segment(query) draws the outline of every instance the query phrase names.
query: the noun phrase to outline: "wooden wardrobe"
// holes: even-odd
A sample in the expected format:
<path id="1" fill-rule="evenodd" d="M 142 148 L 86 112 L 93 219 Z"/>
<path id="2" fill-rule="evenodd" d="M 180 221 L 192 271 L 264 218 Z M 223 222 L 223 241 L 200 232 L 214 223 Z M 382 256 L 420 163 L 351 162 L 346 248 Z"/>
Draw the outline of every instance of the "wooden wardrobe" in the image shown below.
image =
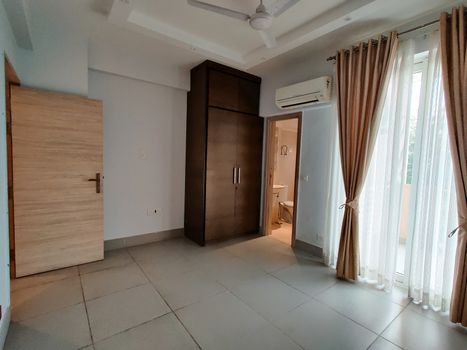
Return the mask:
<path id="1" fill-rule="evenodd" d="M 185 209 L 185 235 L 202 246 L 209 241 L 229 238 L 245 234 L 258 232 L 260 219 L 261 174 L 262 166 L 263 120 L 258 116 L 261 78 L 211 61 L 206 61 L 191 70 L 191 89 L 188 95 L 186 158 Z"/>

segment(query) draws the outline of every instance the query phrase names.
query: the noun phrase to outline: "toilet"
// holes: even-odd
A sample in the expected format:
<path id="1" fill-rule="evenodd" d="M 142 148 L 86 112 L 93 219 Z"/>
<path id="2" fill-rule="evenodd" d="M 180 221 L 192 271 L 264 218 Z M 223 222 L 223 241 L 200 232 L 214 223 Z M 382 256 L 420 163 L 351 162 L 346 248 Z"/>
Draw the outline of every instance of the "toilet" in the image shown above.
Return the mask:
<path id="1" fill-rule="evenodd" d="M 285 201 L 284 202 L 280 202 L 280 216 L 281 220 L 292 225 L 293 219 L 294 201 Z"/>

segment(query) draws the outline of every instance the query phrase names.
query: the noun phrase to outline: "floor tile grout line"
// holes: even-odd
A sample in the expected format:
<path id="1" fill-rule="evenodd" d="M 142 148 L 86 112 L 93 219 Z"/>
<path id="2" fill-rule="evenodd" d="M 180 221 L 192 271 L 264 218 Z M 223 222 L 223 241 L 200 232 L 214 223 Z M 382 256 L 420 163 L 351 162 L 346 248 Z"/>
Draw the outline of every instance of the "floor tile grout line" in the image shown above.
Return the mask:
<path id="1" fill-rule="evenodd" d="M 116 269 L 120 268 L 125 267 L 132 264 L 134 262 L 133 261 L 126 263 L 113 266 L 110 266 L 92 271 L 88 272 L 81 273 L 80 269 L 79 271 L 79 275 L 83 276 L 109 270 Z M 102 260 L 98 260 L 100 261 L 95 261 L 97 262 L 104 261 Z M 80 266 L 82 265 L 78 265 L 78 267 Z"/>
<path id="2" fill-rule="evenodd" d="M 422 313 L 415 310 L 409 309 L 409 311 L 415 313 L 420 316 L 431 321 L 435 322 L 440 325 L 441 325 L 446 328 L 451 329 L 453 329 L 443 322 L 437 319 L 432 318 L 427 316 Z M 461 328 L 461 330 L 466 331 L 467 331 L 467 327 L 465 327 L 460 324 L 452 323 L 451 321 L 452 325 L 452 326 L 456 326 Z M 421 304 L 417 304 L 415 303 L 411 300 L 407 305 L 407 309 L 412 303 L 415 307 L 421 307 Z M 433 312 L 438 313 L 430 308 L 429 310 L 430 310 Z"/>
<path id="3" fill-rule="evenodd" d="M 379 334 L 369 345 L 366 349 L 367 350 L 369 350 L 373 345 L 374 344 L 375 344 L 380 337 Z"/>
<path id="4" fill-rule="evenodd" d="M 376 332 L 368 328 L 368 327 L 353 319 L 349 316 L 344 314 L 338 310 L 320 300 L 314 297 L 312 297 L 313 300 L 326 307 L 332 310 L 338 314 L 349 320 L 372 333 L 378 337 L 379 335 L 380 334 Z"/>
<path id="5" fill-rule="evenodd" d="M 303 294 L 309 298 L 313 298 L 315 294 L 313 295 L 311 295 L 290 284 L 271 273 L 266 273 L 269 275 L 283 283 L 293 289 Z M 322 290 L 321 290 L 316 293 L 320 294 L 322 292 L 326 291 L 334 286 L 337 282 L 337 280 L 334 282 L 329 286 L 328 286 Z"/>
<path id="6" fill-rule="evenodd" d="M 152 281 L 141 266 L 139 264 L 133 256 L 129 253 L 131 257 L 148 280 L 153 289 L 155 290 L 164 302 L 171 311 L 171 312 L 177 319 L 190 337 L 199 349 L 203 349 L 202 348 L 198 342 L 178 316 L 164 297 L 158 290 L 154 283 Z"/>
<path id="7" fill-rule="evenodd" d="M 97 297 L 94 297 L 90 299 L 85 299 L 86 302 L 92 302 L 96 300 L 122 292 L 127 291 L 134 288 L 145 286 L 150 284 L 150 281 L 146 281 L 146 282 L 127 287 L 114 291 L 108 293 Z"/>
<path id="8" fill-rule="evenodd" d="M 220 282 L 217 283 L 221 284 L 226 290 L 226 291 L 233 295 L 233 296 L 243 304 L 245 305 L 256 314 L 281 333 L 289 339 L 301 349 L 306 350 L 286 333 L 271 321 L 266 318 L 251 306 L 234 293 L 233 288 L 225 285 Z M 294 308 L 293 309 L 293 310 L 302 305 L 308 302 L 308 299 L 307 301 Z M 299 292 L 303 294 L 304 294 L 304 296 L 308 298 L 308 296 L 304 293 L 300 291 Z M 259 270 L 264 271 L 266 275 L 271 275 L 261 269 Z M 259 267 L 255 265 L 255 267 Z M 278 281 L 282 282 L 281 280 Z"/>
<path id="9" fill-rule="evenodd" d="M 39 283 L 31 286 L 21 287 L 14 290 L 11 290 L 11 293 L 15 293 L 23 290 L 40 287 L 48 284 L 61 282 L 70 279 L 75 278 L 80 276 L 79 271 L 80 270 L 78 270 L 76 275 L 69 276 L 61 278 L 56 280 Z M 37 276 L 35 275 L 29 275 L 31 276 L 19 277 L 22 278 L 26 278 L 34 276 Z M 57 271 L 59 270 L 55 270 L 53 271 Z M 11 284 L 11 279 L 10 282 Z"/>
<path id="10" fill-rule="evenodd" d="M 48 315 L 52 313 L 61 311 L 65 309 L 69 308 L 82 304 L 84 304 L 84 298 L 83 300 L 72 304 L 55 309 L 30 317 L 18 319 L 11 319 L 11 322 L 17 322 L 19 323 L 27 321 L 32 320 Z"/>
<path id="11" fill-rule="evenodd" d="M 382 336 L 382 334 L 407 307 L 410 303 L 404 306 L 397 303 L 393 301 L 389 300 L 387 301 L 398 306 L 402 307 L 402 309 L 388 324 L 380 333 L 378 333 L 370 329 L 366 326 L 355 320 L 349 316 L 344 314 L 338 310 L 317 298 L 320 295 L 324 294 L 328 290 L 335 286 L 338 282 L 337 279 L 334 284 L 318 292 L 310 297 L 315 301 L 331 309 L 342 316 L 348 319 L 362 327 L 373 333 L 377 335 L 376 341 L 379 337 L 383 337 L 386 341 L 387 339 Z M 363 288 L 357 285 L 356 285 L 358 288 Z M 369 345 L 371 346 L 374 342 Z M 393 344 L 397 346 L 399 345 Z"/>
<path id="12" fill-rule="evenodd" d="M 370 346 L 366 349 L 369 350 L 370 350 L 371 346 L 379 339 L 384 339 L 382 340 L 386 341 L 391 344 L 398 348 L 399 349 L 404 350 L 406 349 L 399 345 L 398 345 L 391 341 L 385 338 L 381 335 L 379 335 L 371 345 L 370 343 Z"/>
<path id="13" fill-rule="evenodd" d="M 91 340 L 91 344 L 94 348 L 94 338 L 90 322 L 89 314 L 88 312 L 87 305 L 84 294 L 84 289 L 82 284 L 81 275 L 79 275 L 80 284 L 83 301 L 84 306 L 87 320 L 88 328 L 90 335 Z"/>
<path id="14" fill-rule="evenodd" d="M 201 345 L 198 342 L 195 337 L 191 333 L 187 327 L 180 318 L 178 314 L 177 316 L 177 313 L 173 311 L 174 316 L 175 316 L 187 333 L 199 349 L 202 349 Z"/>
<path id="15" fill-rule="evenodd" d="M 170 311 L 163 313 L 163 314 L 141 323 L 132 327 L 127 328 L 109 336 L 99 340 L 95 342 L 93 340 L 93 346 L 96 344 L 111 338 L 119 334 L 121 334 L 129 331 L 140 326 L 144 325 L 157 319 L 165 316 L 172 313 L 174 313 Z M 110 295 L 123 291 L 124 291 L 146 285 L 150 285 L 154 288 L 151 284 L 148 278 L 144 273 L 144 271 L 142 271 L 146 279 L 148 279 L 147 283 L 132 287 L 128 288 L 115 292 L 109 294 L 101 297 L 90 300 L 89 301 L 95 300 Z M 142 268 L 135 262 L 139 269 L 142 270 Z M 123 249 L 127 250 L 127 248 L 121 248 L 119 249 Z"/>
<path id="16" fill-rule="evenodd" d="M 134 262 L 132 259 L 132 262 L 119 265 L 111 266 L 100 269 L 94 271 L 86 272 L 81 272 L 80 266 L 84 266 L 88 264 L 91 264 L 102 261 L 104 260 L 98 260 L 98 261 L 82 264 L 72 266 L 64 268 L 65 269 L 76 267 L 77 273 L 76 275 L 64 276 L 63 278 L 59 278 L 55 280 L 47 281 L 24 287 L 21 287 L 11 291 L 13 293 L 22 290 L 43 286 L 48 284 L 60 282 L 65 280 L 74 278 L 76 277 L 90 274 L 107 270 L 123 267 L 128 265 Z M 22 277 L 16 280 L 21 280 L 21 278 L 26 278 L 34 276 L 38 276 L 42 274 L 41 273 L 28 276 Z M 62 269 L 52 270 L 54 271 L 42 272 L 47 273 L 63 270 Z M 118 250 L 128 250 L 125 248 L 120 248 Z M 132 258 L 129 252 L 126 253 Z"/>
<path id="17" fill-rule="evenodd" d="M 273 274 L 274 273 L 290 267 L 296 264 L 296 263 L 289 264 L 272 271 L 267 271 L 260 267 L 259 265 L 252 261 L 239 255 L 233 253 L 229 251 L 225 247 L 220 249 L 222 249 L 234 257 L 238 258 L 245 263 L 250 264 L 255 267 L 259 269 L 264 274 L 274 278 L 285 285 L 290 287 L 296 291 L 304 295 L 308 300 L 295 307 L 291 310 L 289 312 L 294 310 L 310 301 L 312 297 L 306 293 L 294 287 L 283 281 Z M 213 279 L 218 283 L 224 287 L 227 290 L 216 294 L 216 295 L 220 294 L 224 292 L 228 292 L 231 294 L 243 304 L 245 305 L 275 329 L 285 336 L 289 339 L 301 349 L 304 348 L 299 344 L 285 332 L 272 322 L 267 319 L 256 310 L 249 305 L 240 298 L 233 292 L 232 288 L 224 284 L 216 279 Z M 188 305 L 175 310 L 178 311 L 190 305 Z M 333 286 L 334 284 L 326 288 L 327 289 Z M 192 305 L 200 301 L 198 301 L 191 304 Z M 317 261 L 311 260 L 309 260 L 315 262 Z"/>
<path id="18" fill-rule="evenodd" d="M 405 310 L 408 310 L 437 323 L 449 328 L 447 325 L 438 320 L 429 317 L 414 310 L 409 309 L 411 302 L 404 305 L 388 299 L 389 301 L 403 308 L 388 324 L 379 334 L 371 330 L 350 317 L 343 314 L 326 303 L 319 300 L 318 297 L 336 285 L 337 281 L 313 295 L 308 294 L 282 280 L 273 274 L 291 267 L 298 264 L 294 263 L 280 268 L 280 269 L 268 272 L 252 261 L 231 253 L 225 248 L 219 248 L 230 255 L 258 268 L 265 274 L 274 278 L 295 290 L 303 294 L 308 298 L 317 302 L 331 309 L 335 312 L 377 335 L 376 339 L 368 346 L 369 350 L 380 338 L 400 348 L 402 347 L 385 338 L 383 334 Z M 201 347 L 193 336 L 186 327 L 178 316 L 176 312 L 184 308 L 199 302 L 197 301 L 182 308 L 173 309 L 165 299 L 159 292 L 157 287 L 153 281 L 148 277 L 145 271 L 140 264 L 130 253 L 127 248 L 122 248 L 126 250 L 132 262 L 117 266 L 112 266 L 104 269 L 88 272 L 93 273 L 116 268 L 121 268 L 130 264 L 135 263 L 147 279 L 147 283 L 123 289 L 127 290 L 146 284 L 150 284 L 161 297 L 171 311 L 147 321 L 114 334 L 99 341 L 103 341 L 118 334 L 126 332 L 157 319 L 172 313 L 181 324 L 199 348 Z M 77 265 L 78 277 L 80 278 L 80 285 L 82 298 L 82 302 L 70 305 L 32 317 L 32 319 L 41 316 L 83 303 L 85 307 L 92 345 L 90 346 L 94 346 L 94 342 L 87 307 L 87 302 L 106 296 L 97 297 L 89 300 L 85 300 L 82 276 L 89 274 L 87 273 L 82 273 Z M 245 302 L 234 293 L 231 288 L 216 280 L 221 285 L 229 292 L 240 301 L 282 333 L 296 343 L 296 342 L 285 333 L 277 326 L 259 313 L 255 309 Z M 64 281 L 73 278 L 77 276 L 69 276 L 57 280 L 19 289 L 33 288 L 42 285 L 46 285 L 51 283 Z M 372 292 L 359 285 L 355 285 L 363 291 Z M 307 303 L 305 302 L 290 310 L 292 311 Z M 216 295 L 226 291 L 223 291 L 215 294 Z M 121 291 L 118 291 L 107 295 L 116 293 Z"/>
<path id="19" fill-rule="evenodd" d="M 117 335 L 119 335 L 123 333 L 125 333 L 141 326 L 149 323 L 165 316 L 172 314 L 171 310 L 166 312 L 156 317 L 154 317 L 137 325 L 121 330 L 114 334 L 107 336 L 104 338 L 98 340 L 92 345 L 95 345 L 102 342 L 107 340 Z"/>
<path id="20" fill-rule="evenodd" d="M 208 298 L 216 297 L 217 296 L 224 293 L 229 292 L 229 290 L 225 289 L 224 289 L 204 298 L 195 301 L 190 303 L 176 308 L 172 308 L 174 313 L 181 311 L 187 308 L 196 304 L 204 301 Z"/>
<path id="21" fill-rule="evenodd" d="M 261 318 L 268 324 L 275 328 L 278 331 L 289 339 L 301 349 L 306 350 L 286 333 L 280 328 L 271 321 L 269 320 L 251 306 L 235 294 L 234 293 L 234 292 L 229 289 L 227 291 L 237 299 L 237 300 L 243 304 Z"/>
<path id="22" fill-rule="evenodd" d="M 383 335 L 383 334 L 393 323 L 409 306 L 411 302 L 410 302 L 402 308 L 402 309 L 389 323 L 383 330 L 379 333 L 378 338 L 381 338 L 402 349 L 404 350 L 404 348 L 394 343 L 390 340 L 385 338 Z"/>
<path id="23" fill-rule="evenodd" d="M 314 296 L 312 298 L 319 303 L 331 309 L 337 313 L 350 320 L 364 328 L 373 333 L 377 335 L 377 337 L 382 337 L 382 333 L 384 333 L 384 332 L 405 309 L 407 306 L 403 307 L 403 306 L 396 303 L 393 303 L 402 307 L 402 309 L 388 324 L 380 333 L 375 332 L 359 322 L 344 314 L 338 310 L 324 302 L 318 299 Z"/>

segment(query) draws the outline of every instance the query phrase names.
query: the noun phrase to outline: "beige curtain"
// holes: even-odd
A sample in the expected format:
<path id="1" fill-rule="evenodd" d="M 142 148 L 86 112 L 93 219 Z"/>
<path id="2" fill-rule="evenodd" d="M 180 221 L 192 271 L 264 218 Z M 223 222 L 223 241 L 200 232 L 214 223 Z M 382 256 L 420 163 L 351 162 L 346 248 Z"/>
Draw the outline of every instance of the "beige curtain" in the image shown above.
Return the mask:
<path id="1" fill-rule="evenodd" d="M 442 13 L 440 21 L 441 51 L 441 57 L 449 133 L 456 185 L 457 199 L 457 206 L 459 225 L 457 232 L 458 245 L 457 249 L 453 291 L 451 302 L 451 321 L 467 326 L 467 229 L 466 225 L 467 213 L 467 69 L 466 36 L 467 32 L 465 7 L 461 7 L 453 10 L 452 14 Z"/>
<path id="2" fill-rule="evenodd" d="M 379 124 L 379 116 L 378 109 L 382 104 L 382 96 L 388 81 L 389 71 L 395 60 L 398 41 L 396 33 L 392 33 L 387 37 L 381 37 L 348 50 L 340 50 L 337 54 L 337 82 L 339 133 L 341 164 L 346 195 L 345 211 L 341 231 L 337 263 L 337 277 L 342 278 L 356 280 L 358 275 L 359 252 L 358 237 L 358 201 L 370 161 L 373 147 Z"/>

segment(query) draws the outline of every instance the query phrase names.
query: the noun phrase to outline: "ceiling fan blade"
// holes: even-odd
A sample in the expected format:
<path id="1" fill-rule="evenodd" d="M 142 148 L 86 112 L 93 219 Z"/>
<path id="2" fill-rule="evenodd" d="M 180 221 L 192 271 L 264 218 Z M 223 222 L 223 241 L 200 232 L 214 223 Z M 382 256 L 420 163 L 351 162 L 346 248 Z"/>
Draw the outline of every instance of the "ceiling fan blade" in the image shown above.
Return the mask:
<path id="1" fill-rule="evenodd" d="M 276 39 L 272 32 L 271 31 L 266 29 L 267 30 L 262 30 L 258 31 L 262 38 L 267 48 L 274 48 L 276 45 Z"/>
<path id="2" fill-rule="evenodd" d="M 300 1 L 301 0 L 277 0 L 274 4 L 268 7 L 267 12 L 271 15 L 275 17 L 277 17 L 283 13 L 291 7 Z"/>
<path id="3" fill-rule="evenodd" d="M 187 3 L 192 6 L 220 14 L 246 21 L 250 19 L 250 16 L 246 14 L 233 10 L 232 10 L 211 4 L 196 0 L 187 0 Z"/>

